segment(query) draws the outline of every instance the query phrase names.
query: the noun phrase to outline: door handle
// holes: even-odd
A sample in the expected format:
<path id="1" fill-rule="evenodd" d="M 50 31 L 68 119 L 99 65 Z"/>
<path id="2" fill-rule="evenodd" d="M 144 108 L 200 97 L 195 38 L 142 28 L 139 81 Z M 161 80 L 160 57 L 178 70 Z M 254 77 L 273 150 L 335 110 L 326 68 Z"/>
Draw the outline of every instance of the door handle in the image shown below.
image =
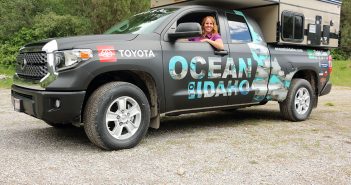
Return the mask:
<path id="1" fill-rule="evenodd" d="M 218 50 L 214 51 L 215 56 L 216 55 L 219 55 L 224 56 L 229 54 L 230 53 L 226 50 Z"/>

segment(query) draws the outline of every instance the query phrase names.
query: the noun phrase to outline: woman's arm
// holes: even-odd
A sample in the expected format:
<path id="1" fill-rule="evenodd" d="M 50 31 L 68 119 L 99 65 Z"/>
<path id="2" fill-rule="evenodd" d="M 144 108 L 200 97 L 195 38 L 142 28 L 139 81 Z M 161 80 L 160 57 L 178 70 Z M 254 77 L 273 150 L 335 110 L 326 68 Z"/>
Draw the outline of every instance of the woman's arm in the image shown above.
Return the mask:
<path id="1" fill-rule="evenodd" d="M 222 39 L 218 39 L 214 41 L 213 41 L 209 39 L 202 39 L 201 42 L 207 42 L 217 49 L 220 50 L 224 50 L 224 45 Z"/>

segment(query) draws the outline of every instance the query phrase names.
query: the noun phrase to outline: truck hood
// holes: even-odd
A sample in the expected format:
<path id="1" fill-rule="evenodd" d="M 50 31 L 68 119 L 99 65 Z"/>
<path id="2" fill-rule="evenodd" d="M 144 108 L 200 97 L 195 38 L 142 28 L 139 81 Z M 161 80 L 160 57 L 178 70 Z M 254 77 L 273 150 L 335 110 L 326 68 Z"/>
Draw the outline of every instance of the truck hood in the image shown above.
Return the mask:
<path id="1" fill-rule="evenodd" d="M 49 42 L 53 40 L 56 40 L 57 44 L 57 49 L 60 50 L 64 50 L 73 49 L 83 45 L 98 43 L 112 43 L 118 41 L 130 41 L 134 39 L 139 35 L 137 34 L 107 34 L 103 35 L 96 35 L 76 36 L 72 37 L 54 38 L 43 40 L 33 43 L 28 44 L 23 48 L 33 48 L 42 49 L 43 46 Z"/>

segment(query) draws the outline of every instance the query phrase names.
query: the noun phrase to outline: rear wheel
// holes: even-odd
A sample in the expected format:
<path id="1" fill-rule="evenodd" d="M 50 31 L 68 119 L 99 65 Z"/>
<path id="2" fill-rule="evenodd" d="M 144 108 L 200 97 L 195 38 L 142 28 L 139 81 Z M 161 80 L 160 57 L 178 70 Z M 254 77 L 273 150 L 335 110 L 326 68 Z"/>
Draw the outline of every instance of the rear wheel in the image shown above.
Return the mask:
<path id="1" fill-rule="evenodd" d="M 284 118 L 293 121 L 303 121 L 307 119 L 311 113 L 313 105 L 314 100 L 313 91 L 311 85 L 307 80 L 303 79 L 293 79 L 287 97 L 284 101 L 280 103 L 280 110 Z"/>
<path id="2" fill-rule="evenodd" d="M 95 91 L 88 100 L 84 114 L 84 129 L 89 139 L 95 144 L 101 148 L 108 150 L 131 148 L 138 144 L 145 135 L 149 126 L 150 118 L 150 110 L 148 101 L 142 90 L 132 84 L 124 82 L 112 82 L 102 86 Z"/>

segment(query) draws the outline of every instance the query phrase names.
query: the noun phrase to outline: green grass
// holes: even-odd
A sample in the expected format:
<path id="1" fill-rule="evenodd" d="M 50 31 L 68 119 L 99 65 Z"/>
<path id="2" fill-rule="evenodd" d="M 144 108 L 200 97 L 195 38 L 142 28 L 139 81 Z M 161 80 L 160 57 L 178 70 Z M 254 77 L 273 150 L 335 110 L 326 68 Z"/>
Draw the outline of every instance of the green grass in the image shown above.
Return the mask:
<path id="1" fill-rule="evenodd" d="M 15 72 L 15 70 L 16 69 L 3 66 L 0 66 L 0 75 L 5 75 L 6 77 L 5 79 L 1 79 L 0 82 L 0 88 L 4 88 L 9 89 L 11 86 L 13 82 L 12 77 Z"/>
<path id="2" fill-rule="evenodd" d="M 331 75 L 331 80 L 334 86 L 346 86 L 351 87 L 351 62 L 350 60 L 348 61 L 333 61 L 333 71 Z"/>

